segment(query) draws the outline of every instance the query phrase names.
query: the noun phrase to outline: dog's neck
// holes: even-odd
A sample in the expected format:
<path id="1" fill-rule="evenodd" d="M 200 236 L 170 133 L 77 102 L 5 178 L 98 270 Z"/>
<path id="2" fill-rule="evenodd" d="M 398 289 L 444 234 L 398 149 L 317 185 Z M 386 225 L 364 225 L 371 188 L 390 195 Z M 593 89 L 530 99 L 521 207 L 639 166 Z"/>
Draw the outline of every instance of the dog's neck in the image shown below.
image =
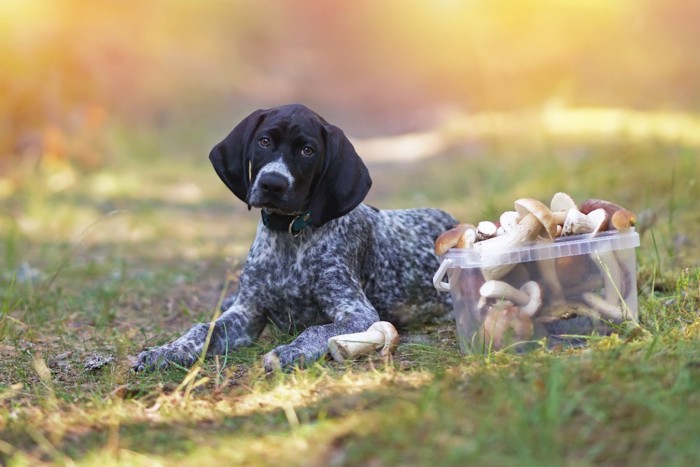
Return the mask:
<path id="1" fill-rule="evenodd" d="M 262 221 L 265 226 L 270 229 L 276 231 L 288 232 L 291 236 L 298 236 L 304 229 L 310 225 L 310 213 L 295 215 L 290 215 L 268 212 L 263 208 L 261 212 Z"/>

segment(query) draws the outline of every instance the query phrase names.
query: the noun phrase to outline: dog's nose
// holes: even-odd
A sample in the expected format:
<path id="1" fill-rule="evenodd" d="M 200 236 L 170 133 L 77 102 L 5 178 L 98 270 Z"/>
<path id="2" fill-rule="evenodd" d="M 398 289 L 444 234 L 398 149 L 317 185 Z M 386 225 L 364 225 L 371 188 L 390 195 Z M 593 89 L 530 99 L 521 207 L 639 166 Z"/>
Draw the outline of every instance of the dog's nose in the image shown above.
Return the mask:
<path id="1" fill-rule="evenodd" d="M 271 172 L 267 173 L 260 174 L 259 186 L 262 191 L 268 194 L 281 195 L 288 189 L 289 185 L 288 180 L 283 175 L 276 173 Z"/>

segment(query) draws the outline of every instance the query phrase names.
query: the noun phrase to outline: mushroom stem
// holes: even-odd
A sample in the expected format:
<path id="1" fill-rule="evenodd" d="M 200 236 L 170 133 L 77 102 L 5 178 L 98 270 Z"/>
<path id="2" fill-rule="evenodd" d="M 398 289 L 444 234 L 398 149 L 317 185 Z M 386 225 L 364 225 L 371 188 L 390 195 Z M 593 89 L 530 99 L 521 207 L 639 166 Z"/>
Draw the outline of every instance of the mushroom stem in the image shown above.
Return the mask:
<path id="1" fill-rule="evenodd" d="M 542 224 L 534 214 L 527 214 L 522 219 L 520 223 L 512 230 L 503 235 L 479 242 L 474 244 L 474 248 L 481 251 L 482 254 L 488 254 L 492 253 L 496 254 L 523 243 L 534 240 L 539 234 L 542 228 Z M 518 263 L 512 263 L 489 267 L 483 267 L 482 272 L 486 280 L 495 279 L 499 279 L 509 272 Z"/>
<path id="2" fill-rule="evenodd" d="M 477 234 L 475 229 L 470 228 L 463 232 L 456 245 L 456 248 L 465 249 L 472 248 L 475 242 L 476 242 L 476 238 Z"/>
<path id="3" fill-rule="evenodd" d="M 505 234 L 516 228 L 520 219 L 520 215 L 515 211 L 507 211 L 502 213 L 499 219 L 500 226 Z"/>
<path id="4" fill-rule="evenodd" d="M 566 236 L 590 233 L 596 233 L 602 229 L 606 223 L 606 213 L 601 207 L 587 214 L 584 214 L 577 210 L 573 209 L 569 210 L 562 228 L 562 236 Z"/>
<path id="5" fill-rule="evenodd" d="M 621 271 L 621 278 L 622 278 L 620 287 L 622 292 L 623 298 L 627 301 L 635 291 L 635 287 L 632 285 L 633 273 L 628 266 L 630 264 L 634 265 L 636 260 L 634 249 L 623 249 L 614 251 L 614 255 L 617 261 Z"/>
<path id="6" fill-rule="evenodd" d="M 520 311 L 530 316 L 532 316 L 539 311 L 542 305 L 542 290 L 539 284 L 533 281 L 526 282 L 519 290 L 505 282 L 501 281 L 492 280 L 484 283 L 480 289 L 480 295 L 484 298 L 499 299 L 509 301 L 520 307 Z"/>
<path id="7" fill-rule="evenodd" d="M 622 272 L 616 257 L 612 251 L 598 252 L 591 253 L 591 257 L 598 268 L 603 278 L 605 286 L 605 294 L 604 299 L 609 303 L 616 306 L 623 297 L 620 288 L 622 276 Z"/>
<path id="8" fill-rule="evenodd" d="M 565 299 L 563 288 L 559 280 L 554 259 L 544 259 L 536 262 L 538 270 L 549 294 L 549 305 L 558 305 L 564 303 Z"/>
<path id="9" fill-rule="evenodd" d="M 395 328 L 390 322 L 383 321 L 372 324 L 368 330 L 364 332 L 341 335 L 331 337 L 328 341 L 329 350 L 334 360 L 338 362 L 342 362 L 363 355 L 368 354 L 376 350 L 380 351 L 380 355 L 385 356 L 393 352 L 398 344 L 399 340 L 399 336 Z"/>
<path id="10" fill-rule="evenodd" d="M 563 221 L 564 213 L 557 213 L 555 216 L 549 209 L 549 208 L 539 201 L 532 198 L 522 198 L 515 201 L 514 206 L 518 214 L 525 217 L 530 214 L 535 215 L 546 232 L 549 239 L 554 239 L 556 236 L 558 222 Z"/>
<path id="11" fill-rule="evenodd" d="M 480 289 L 480 293 L 482 297 L 508 300 L 519 306 L 527 304 L 530 300 L 530 296 L 526 293 L 513 287 L 507 283 L 501 281 L 491 280 L 484 283 Z"/>
<path id="12" fill-rule="evenodd" d="M 620 307 L 609 302 L 593 292 L 586 292 L 581 295 L 585 302 L 603 315 L 610 319 L 620 322 L 624 320 L 624 316 Z"/>

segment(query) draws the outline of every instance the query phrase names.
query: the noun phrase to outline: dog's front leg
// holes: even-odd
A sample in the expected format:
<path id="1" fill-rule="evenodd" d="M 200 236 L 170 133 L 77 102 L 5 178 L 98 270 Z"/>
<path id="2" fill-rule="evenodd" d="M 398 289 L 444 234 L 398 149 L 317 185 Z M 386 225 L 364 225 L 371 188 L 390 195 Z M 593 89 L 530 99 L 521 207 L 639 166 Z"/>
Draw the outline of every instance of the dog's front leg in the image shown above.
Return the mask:
<path id="1" fill-rule="evenodd" d="M 290 344 L 277 347 L 263 357 L 264 368 L 269 372 L 278 369 L 289 370 L 295 364 L 303 365 L 316 361 L 328 352 L 328 339 L 334 336 L 366 331 L 371 325 L 379 320 L 379 315 L 366 298 L 362 292 L 359 300 L 343 303 L 342 300 L 331 309 L 326 312 L 335 320 L 328 324 L 311 326 L 300 333 L 298 337 Z"/>
<path id="2" fill-rule="evenodd" d="M 265 323 L 263 313 L 257 311 L 255 306 L 251 303 L 247 303 L 239 295 L 235 301 L 228 310 L 223 313 L 215 323 L 206 351 L 206 356 L 221 354 L 237 347 L 250 344 L 260 335 Z M 188 367 L 192 366 L 203 353 L 210 327 L 210 323 L 199 323 L 194 326 L 186 333 L 174 341 L 165 345 L 148 349 L 140 353 L 133 368 L 134 371 L 162 369 L 172 364 Z"/>

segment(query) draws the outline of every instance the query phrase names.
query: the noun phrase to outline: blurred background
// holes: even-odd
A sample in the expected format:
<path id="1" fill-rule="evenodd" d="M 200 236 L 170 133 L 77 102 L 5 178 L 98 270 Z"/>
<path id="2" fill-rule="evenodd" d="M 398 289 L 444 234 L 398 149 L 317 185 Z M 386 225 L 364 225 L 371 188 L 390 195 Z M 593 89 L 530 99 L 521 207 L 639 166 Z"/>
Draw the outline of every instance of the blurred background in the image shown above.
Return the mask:
<path id="1" fill-rule="evenodd" d="M 158 202 L 181 208 L 219 199 L 227 211 L 245 212 L 219 184 L 206 159 L 209 149 L 251 110 L 292 102 L 303 102 L 346 131 L 370 165 L 376 182 L 368 200 L 385 208 L 431 204 L 453 210 L 460 217 L 492 216 L 509 207 L 516 196 L 547 196 L 565 188 L 580 196 L 610 197 L 638 211 L 697 195 L 695 158 L 700 141 L 700 53 L 700 2 L 689 0 L 434 0 L 403 0 L 332 2 L 320 0 L 140 1 L 14 0 L 0 3 L 0 200 L 4 205 L 3 226 L 18 226 L 22 235 L 43 234 L 47 227 L 58 233 L 63 223 L 74 235 L 97 217 L 119 209 L 156 209 Z M 68 211 L 61 217 L 61 200 L 72 203 L 71 216 L 85 215 L 68 223 Z M 610 169 L 590 173 L 591 164 L 602 162 Z M 424 161 L 434 156 L 444 156 L 437 167 Z M 130 226 L 127 237 L 136 239 L 140 228 Z M 104 235 L 116 239 L 115 228 Z M 499 180 L 508 179 L 507 191 Z"/>
<path id="2" fill-rule="evenodd" d="M 457 113 L 540 109 L 546 106 L 626 108 L 636 110 L 695 111 L 700 105 L 700 53 L 700 3 L 689 0 L 565 0 L 440 0 L 429 2 L 415 0 L 332 2 L 320 0 L 280 1 L 127 1 L 123 2 L 17 0 L 0 2 L 0 97 L 0 150 L 5 174 L 13 161 L 44 157 L 69 159 L 87 170 L 118 156 L 103 138 L 115 127 L 168 134 L 168 130 L 183 130 L 175 147 L 191 144 L 200 151 L 216 142 L 241 117 L 255 109 L 290 102 L 304 102 L 357 138 L 429 129 Z"/>

